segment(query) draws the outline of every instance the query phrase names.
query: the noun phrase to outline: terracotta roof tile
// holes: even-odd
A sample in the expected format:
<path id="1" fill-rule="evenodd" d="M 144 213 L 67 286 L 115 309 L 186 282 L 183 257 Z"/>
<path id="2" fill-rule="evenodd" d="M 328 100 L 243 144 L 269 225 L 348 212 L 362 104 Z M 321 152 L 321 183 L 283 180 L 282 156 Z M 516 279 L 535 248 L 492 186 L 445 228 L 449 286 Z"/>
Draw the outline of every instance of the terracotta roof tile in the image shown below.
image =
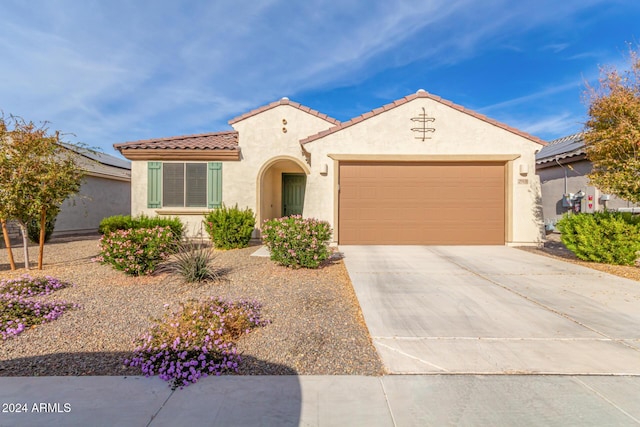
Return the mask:
<path id="1" fill-rule="evenodd" d="M 296 102 L 291 101 L 286 98 L 282 98 L 281 100 L 273 102 L 267 105 L 258 108 L 231 119 L 228 123 L 232 125 L 236 123 L 281 105 L 288 105 L 318 117 L 332 124 L 337 125 L 341 122 L 324 114 Z"/>
<path id="2" fill-rule="evenodd" d="M 340 123 L 326 131 L 313 135 L 301 140 L 300 143 L 304 145 L 328 135 L 339 131 L 345 128 L 352 126 L 357 123 L 377 115 L 418 98 L 427 98 L 445 105 L 476 118 L 528 139 L 539 144 L 544 145 L 548 144 L 544 140 L 489 118 L 479 113 L 465 108 L 450 101 L 445 100 L 438 96 L 430 94 L 422 89 L 417 92 L 404 97 L 389 104 L 390 108 L 378 108 L 363 114 L 348 121 Z"/>
<path id="3" fill-rule="evenodd" d="M 238 150 L 238 131 L 225 131 L 219 132 L 191 135 L 152 139 L 143 140 L 114 144 L 114 148 L 121 152 L 124 150 L 148 149 L 175 150 Z"/>

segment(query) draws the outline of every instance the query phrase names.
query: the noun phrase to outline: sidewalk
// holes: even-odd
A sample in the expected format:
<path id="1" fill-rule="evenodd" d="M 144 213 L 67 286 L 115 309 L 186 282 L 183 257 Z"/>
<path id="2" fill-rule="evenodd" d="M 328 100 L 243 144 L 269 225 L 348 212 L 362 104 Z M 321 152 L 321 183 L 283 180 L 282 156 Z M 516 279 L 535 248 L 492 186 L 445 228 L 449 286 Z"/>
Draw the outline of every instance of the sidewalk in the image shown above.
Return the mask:
<path id="1" fill-rule="evenodd" d="M 233 376 L 204 378 L 198 383 L 181 390 L 171 391 L 167 384 L 157 378 L 125 377 L 0 377 L 0 426 L 225 426 L 390 426 L 491 425 L 564 426 L 640 425 L 640 376 L 555 376 L 401 375 L 379 377 L 345 376 Z M 20 409 L 27 412 L 16 413 Z"/>

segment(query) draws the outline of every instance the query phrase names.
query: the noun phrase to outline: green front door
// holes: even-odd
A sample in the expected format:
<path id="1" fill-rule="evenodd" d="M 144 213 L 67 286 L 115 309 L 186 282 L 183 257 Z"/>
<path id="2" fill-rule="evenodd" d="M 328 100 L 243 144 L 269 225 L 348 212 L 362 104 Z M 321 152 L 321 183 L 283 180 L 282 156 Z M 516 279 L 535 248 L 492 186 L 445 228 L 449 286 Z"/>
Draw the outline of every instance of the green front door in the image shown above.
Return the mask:
<path id="1" fill-rule="evenodd" d="M 282 173 L 282 216 L 302 215 L 303 210 L 306 182 L 306 178 L 305 174 L 294 174 Z"/>

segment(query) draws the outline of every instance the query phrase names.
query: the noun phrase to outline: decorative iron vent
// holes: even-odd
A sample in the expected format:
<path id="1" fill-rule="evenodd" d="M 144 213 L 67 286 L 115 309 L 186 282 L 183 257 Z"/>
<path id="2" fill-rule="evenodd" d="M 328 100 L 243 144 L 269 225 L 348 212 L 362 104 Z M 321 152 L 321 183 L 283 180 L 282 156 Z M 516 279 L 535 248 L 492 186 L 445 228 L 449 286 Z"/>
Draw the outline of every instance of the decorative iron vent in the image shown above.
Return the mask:
<path id="1" fill-rule="evenodd" d="M 435 118 L 429 117 L 427 115 L 424 107 L 422 107 L 422 113 L 417 116 L 410 119 L 413 122 L 422 125 L 418 127 L 412 127 L 410 131 L 416 132 L 420 135 L 414 138 L 424 140 L 432 138 L 429 136 L 426 134 L 435 132 L 435 128 L 429 127 L 428 128 L 427 123 L 431 123 L 435 121 Z"/>

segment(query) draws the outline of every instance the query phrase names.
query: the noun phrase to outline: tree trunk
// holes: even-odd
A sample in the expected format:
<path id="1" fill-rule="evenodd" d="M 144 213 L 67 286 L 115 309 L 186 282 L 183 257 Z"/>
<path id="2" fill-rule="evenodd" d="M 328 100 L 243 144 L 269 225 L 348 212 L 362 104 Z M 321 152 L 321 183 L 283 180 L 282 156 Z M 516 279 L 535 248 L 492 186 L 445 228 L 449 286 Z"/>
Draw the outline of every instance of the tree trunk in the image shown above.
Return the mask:
<path id="1" fill-rule="evenodd" d="M 23 243 L 24 259 L 24 263 L 25 269 L 29 270 L 30 268 L 29 264 L 28 243 L 28 234 L 27 230 L 26 225 L 21 222 L 19 222 L 19 226 L 22 236 Z"/>
<path id="2" fill-rule="evenodd" d="M 46 223 L 46 210 L 44 207 L 41 212 L 40 228 L 39 245 L 38 270 L 42 270 L 43 266 L 43 258 L 44 244 L 46 229 L 45 231 Z"/>
<path id="3" fill-rule="evenodd" d="M 9 261 L 10 263 L 11 270 L 16 270 L 16 268 L 12 252 L 11 243 L 8 234 L 8 232 L 5 219 L 0 220 L 1 224 L 4 238 L 6 249 L 7 247 Z"/>

